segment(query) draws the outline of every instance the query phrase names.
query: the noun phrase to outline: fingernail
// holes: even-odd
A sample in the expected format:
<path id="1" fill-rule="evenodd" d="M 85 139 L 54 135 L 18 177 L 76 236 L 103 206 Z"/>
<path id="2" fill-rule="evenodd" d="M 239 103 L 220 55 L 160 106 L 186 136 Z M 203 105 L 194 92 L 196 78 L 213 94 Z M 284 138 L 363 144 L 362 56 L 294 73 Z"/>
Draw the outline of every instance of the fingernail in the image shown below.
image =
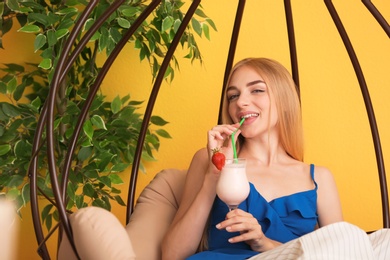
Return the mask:
<path id="1" fill-rule="evenodd" d="M 217 224 L 216 227 L 218 229 L 222 228 L 221 227 L 221 224 Z"/>

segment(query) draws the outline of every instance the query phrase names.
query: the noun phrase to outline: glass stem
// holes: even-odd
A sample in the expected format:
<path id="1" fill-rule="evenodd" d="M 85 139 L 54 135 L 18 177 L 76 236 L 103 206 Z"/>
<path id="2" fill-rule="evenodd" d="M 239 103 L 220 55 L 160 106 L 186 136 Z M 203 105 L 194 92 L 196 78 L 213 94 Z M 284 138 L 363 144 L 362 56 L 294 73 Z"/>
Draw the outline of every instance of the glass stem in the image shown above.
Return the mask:
<path id="1" fill-rule="evenodd" d="M 229 206 L 229 211 L 231 211 L 238 208 L 238 205 L 229 205 L 228 208 Z"/>

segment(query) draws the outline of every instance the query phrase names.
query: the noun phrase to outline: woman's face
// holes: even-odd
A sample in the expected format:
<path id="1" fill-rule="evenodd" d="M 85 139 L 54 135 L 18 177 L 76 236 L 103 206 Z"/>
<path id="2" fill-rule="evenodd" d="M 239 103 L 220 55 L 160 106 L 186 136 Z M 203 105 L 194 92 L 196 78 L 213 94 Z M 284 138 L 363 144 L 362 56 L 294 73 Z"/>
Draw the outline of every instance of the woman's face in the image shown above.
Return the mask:
<path id="1" fill-rule="evenodd" d="M 253 69 L 247 66 L 243 66 L 236 70 L 231 77 L 230 83 L 227 89 L 228 111 L 233 122 L 239 122 L 243 117 L 247 118 L 241 128 L 243 137 L 250 138 L 265 133 L 273 129 L 277 121 L 277 114 L 275 102 L 271 102 L 272 95 L 263 78 Z"/>

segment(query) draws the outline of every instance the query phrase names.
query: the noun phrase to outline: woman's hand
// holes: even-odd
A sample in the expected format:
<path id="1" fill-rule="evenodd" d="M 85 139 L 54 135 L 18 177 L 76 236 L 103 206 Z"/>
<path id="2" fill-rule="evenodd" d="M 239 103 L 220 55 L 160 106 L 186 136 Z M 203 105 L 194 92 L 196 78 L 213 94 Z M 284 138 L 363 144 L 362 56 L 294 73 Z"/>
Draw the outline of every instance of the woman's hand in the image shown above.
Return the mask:
<path id="1" fill-rule="evenodd" d="M 214 127 L 210 130 L 208 132 L 208 142 L 207 147 L 209 155 L 210 161 L 213 153 L 212 150 L 216 148 L 220 149 L 220 151 L 224 154 L 226 158 L 233 158 L 232 142 L 230 141 L 226 142 L 230 137 L 234 131 L 236 131 L 239 126 L 238 122 L 237 124 L 229 125 L 218 125 Z M 234 142 L 236 142 L 238 137 L 241 132 L 238 130 L 235 135 L 235 139 Z"/>
<path id="2" fill-rule="evenodd" d="M 259 252 L 263 252 L 272 249 L 281 244 L 281 243 L 270 239 L 265 236 L 260 225 L 257 220 L 253 215 L 240 209 L 236 209 L 229 212 L 226 216 L 226 220 L 223 221 L 216 226 L 219 229 L 225 229 L 229 232 L 240 232 L 240 235 L 229 239 L 229 243 L 245 242 L 250 246 L 252 250 Z"/>

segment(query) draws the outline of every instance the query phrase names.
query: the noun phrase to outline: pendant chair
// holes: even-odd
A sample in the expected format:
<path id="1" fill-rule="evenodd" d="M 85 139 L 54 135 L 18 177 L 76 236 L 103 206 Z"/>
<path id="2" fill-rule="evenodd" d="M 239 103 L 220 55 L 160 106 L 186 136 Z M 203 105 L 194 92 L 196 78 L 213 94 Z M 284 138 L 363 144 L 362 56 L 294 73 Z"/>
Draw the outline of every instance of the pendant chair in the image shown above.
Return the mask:
<path id="1" fill-rule="evenodd" d="M 115 60 L 127 42 L 142 23 L 160 4 L 161 0 L 152 0 L 148 6 L 131 26 L 106 60 L 90 90 L 89 95 L 81 112 L 68 149 L 62 172 L 58 172 L 56 156 L 54 149 L 56 141 L 54 135 L 55 98 L 60 85 L 70 68 L 89 40 L 100 27 L 124 2 L 120 0 L 113 1 L 110 7 L 105 10 L 92 26 L 75 45 L 76 40 L 90 14 L 99 1 L 92 0 L 82 13 L 70 34 L 61 54 L 54 73 L 48 96 L 37 125 L 35 140 L 33 144 L 33 154 L 29 170 L 31 190 L 31 207 L 35 232 L 38 245 L 38 253 L 42 259 L 51 259 L 45 242 L 52 234 L 44 235 L 40 217 L 38 196 L 43 195 L 37 186 L 38 153 L 47 153 L 51 183 L 55 199 L 54 203 L 58 210 L 59 216 L 59 226 L 62 233 L 60 240 L 65 238 L 76 258 L 80 258 L 77 245 L 74 240 L 73 230 L 69 219 L 71 214 L 66 210 L 67 192 L 67 184 L 72 165 L 72 159 L 76 149 L 76 145 L 92 102 L 104 78 Z M 353 45 L 332 1 L 325 0 L 324 2 L 348 54 L 359 84 L 365 107 L 372 136 L 372 140 L 375 151 L 378 175 L 381 197 L 383 220 L 383 228 L 390 228 L 389 202 L 385 168 L 379 132 L 366 80 Z M 164 58 L 160 70 L 157 75 L 146 107 L 132 166 L 127 204 L 126 224 L 131 223 L 131 218 L 137 214 L 136 199 L 135 194 L 142 149 L 149 123 L 164 75 L 186 27 L 200 4 L 201 0 L 193 0 L 190 4 L 182 23 L 178 29 Z M 237 0 L 237 7 L 232 30 L 231 39 L 226 61 L 225 74 L 221 76 L 221 93 L 223 93 L 233 63 L 246 2 L 245 0 Z M 300 94 L 299 69 L 294 31 L 293 14 L 290 0 L 283 0 L 288 37 L 288 41 L 292 75 Z M 185 177 L 185 172 L 174 170 L 173 175 L 164 171 L 156 177 L 144 192 L 150 192 L 161 178 L 167 187 L 172 190 L 172 197 L 165 203 L 171 207 L 176 207 L 179 202 L 182 191 L 180 187 Z M 375 20 L 381 27 L 390 39 L 390 26 L 371 1 L 362 1 Z M 41 150 L 41 142 L 47 142 L 47 150 Z M 172 213 L 167 217 L 167 221 L 173 217 Z M 219 111 L 219 122 L 221 122 L 221 111 Z"/>

